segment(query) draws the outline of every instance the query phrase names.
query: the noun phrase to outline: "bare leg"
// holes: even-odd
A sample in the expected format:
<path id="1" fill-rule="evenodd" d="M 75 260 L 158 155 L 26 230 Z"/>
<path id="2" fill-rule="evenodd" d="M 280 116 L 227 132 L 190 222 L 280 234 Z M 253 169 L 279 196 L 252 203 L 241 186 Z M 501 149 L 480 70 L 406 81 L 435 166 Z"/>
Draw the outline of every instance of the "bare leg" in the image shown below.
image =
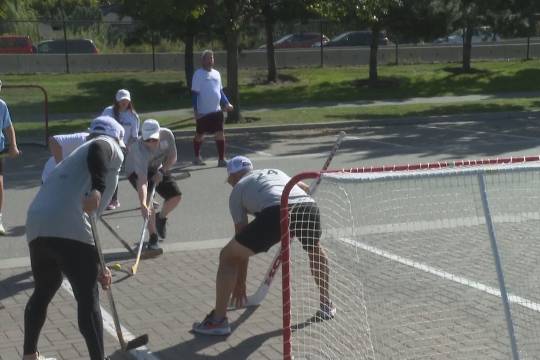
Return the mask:
<path id="1" fill-rule="evenodd" d="M 221 250 L 219 267 L 217 272 L 216 281 L 216 303 L 214 315 L 218 319 L 226 316 L 226 312 L 230 297 L 236 284 L 238 272 L 238 264 L 244 261 L 254 254 L 251 250 L 245 247 L 233 239 Z"/>
<path id="2" fill-rule="evenodd" d="M 164 202 L 160 215 L 162 218 L 166 218 L 169 213 L 177 207 L 181 200 L 181 195 L 179 195 L 169 199 Z"/>
<path id="3" fill-rule="evenodd" d="M 320 294 L 320 304 L 330 304 L 329 291 L 329 276 L 328 259 L 324 250 L 319 244 L 315 246 L 310 246 L 308 250 L 308 254 L 310 261 L 310 268 L 316 284 L 318 286 Z"/>

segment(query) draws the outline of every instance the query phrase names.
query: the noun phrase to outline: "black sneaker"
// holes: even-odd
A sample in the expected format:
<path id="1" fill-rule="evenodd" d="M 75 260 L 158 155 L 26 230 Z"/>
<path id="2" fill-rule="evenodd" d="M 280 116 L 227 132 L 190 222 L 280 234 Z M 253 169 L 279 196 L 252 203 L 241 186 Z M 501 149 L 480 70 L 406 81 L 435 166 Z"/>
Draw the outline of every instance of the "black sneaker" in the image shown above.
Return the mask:
<path id="1" fill-rule="evenodd" d="M 159 235 L 162 239 L 165 239 L 166 237 L 166 226 L 167 218 L 163 218 L 159 215 L 162 213 L 158 212 L 156 214 L 156 228 Z"/>
<path id="2" fill-rule="evenodd" d="M 147 244 L 147 249 L 150 250 L 156 250 L 160 248 L 159 244 L 158 243 L 158 235 L 154 233 L 149 236 L 149 240 Z"/>

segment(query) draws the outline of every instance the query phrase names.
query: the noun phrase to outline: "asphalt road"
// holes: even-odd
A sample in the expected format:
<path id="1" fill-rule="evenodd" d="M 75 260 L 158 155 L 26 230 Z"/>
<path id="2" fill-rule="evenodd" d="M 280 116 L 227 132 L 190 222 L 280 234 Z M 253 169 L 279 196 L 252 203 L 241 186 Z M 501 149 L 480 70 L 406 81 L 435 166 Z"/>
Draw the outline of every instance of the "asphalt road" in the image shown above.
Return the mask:
<path id="1" fill-rule="evenodd" d="M 444 160 L 504 157 L 518 155 L 535 155 L 540 153 L 538 113 L 515 113 L 492 120 L 479 117 L 446 118 L 442 117 L 406 122 L 402 125 L 390 125 L 361 122 L 354 125 L 336 125 L 320 128 L 275 131 L 249 130 L 228 135 L 227 153 L 229 157 L 238 154 L 249 156 L 253 161 L 256 168 L 279 168 L 292 175 L 305 171 L 320 169 L 340 130 L 345 130 L 348 135 L 334 159 L 331 168 L 347 168 L 360 166 L 428 162 Z M 179 182 L 183 195 L 182 203 L 170 216 L 168 224 L 168 237 L 163 244 L 168 247 L 183 246 L 204 247 L 209 241 L 225 242 L 233 233 L 233 227 L 228 210 L 229 185 L 225 183 L 226 171 L 217 167 L 215 144 L 210 139 L 203 145 L 202 156 L 208 159 L 206 166 L 196 167 L 191 165 L 192 153 L 191 136 L 180 134 L 177 138 L 179 153 L 179 166 L 191 172 L 191 177 Z M 12 266 L 6 260 L 26 257 L 25 222 L 27 208 L 39 186 L 42 167 L 48 155 L 43 148 L 30 146 L 23 149 L 24 155 L 19 159 L 7 161 L 5 175 L 6 192 L 3 212 L 4 222 L 9 232 L 0 242 L 0 268 Z M 135 209 L 137 204 L 136 194 L 127 181 L 123 179 L 120 183 L 119 198 L 123 206 L 116 212 L 105 215 L 106 220 L 127 243 L 134 243 L 139 237 L 142 222 L 139 212 Z M 120 249 L 123 245 L 104 227 L 100 227 L 105 249 Z"/>

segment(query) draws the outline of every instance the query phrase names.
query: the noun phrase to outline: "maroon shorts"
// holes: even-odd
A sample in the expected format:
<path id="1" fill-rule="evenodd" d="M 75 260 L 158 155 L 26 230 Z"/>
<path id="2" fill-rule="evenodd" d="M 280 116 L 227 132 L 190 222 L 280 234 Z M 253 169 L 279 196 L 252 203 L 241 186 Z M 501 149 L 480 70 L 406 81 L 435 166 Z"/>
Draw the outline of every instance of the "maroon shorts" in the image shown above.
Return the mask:
<path id="1" fill-rule="evenodd" d="M 224 116 L 222 110 L 217 112 L 207 114 L 200 118 L 196 120 L 196 130 L 197 134 L 213 134 L 219 131 L 223 131 L 224 120 Z"/>

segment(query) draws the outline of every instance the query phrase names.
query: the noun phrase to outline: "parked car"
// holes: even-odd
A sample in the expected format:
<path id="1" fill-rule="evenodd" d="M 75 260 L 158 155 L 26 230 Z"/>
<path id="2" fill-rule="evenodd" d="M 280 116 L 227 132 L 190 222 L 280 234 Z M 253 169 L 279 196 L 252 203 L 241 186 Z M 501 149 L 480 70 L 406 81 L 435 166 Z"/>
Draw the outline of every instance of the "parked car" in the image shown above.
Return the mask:
<path id="1" fill-rule="evenodd" d="M 289 34 L 285 36 L 274 42 L 274 46 L 276 49 L 285 48 L 308 48 L 312 46 L 316 42 L 320 42 L 321 34 L 316 32 L 304 32 L 298 33 Z M 323 34 L 323 45 L 330 40 Z M 266 47 L 266 45 L 263 45 L 258 48 L 262 49 Z"/>
<path id="2" fill-rule="evenodd" d="M 499 36 L 491 30 L 491 28 L 487 26 L 482 26 L 473 29 L 472 39 L 472 43 L 496 42 L 501 40 Z M 434 43 L 441 44 L 463 44 L 463 29 L 460 29 L 448 35 L 449 36 L 439 38 L 434 41 Z"/>
<path id="3" fill-rule="evenodd" d="M 33 45 L 30 37 L 22 35 L 2 35 L 0 38 L 0 53 L 9 54 L 31 54 L 36 52 L 36 48 Z"/>
<path id="4" fill-rule="evenodd" d="M 37 47 L 37 52 L 45 54 L 61 54 L 65 53 L 65 44 L 67 44 L 67 49 L 68 53 L 73 54 L 96 54 L 99 52 L 93 41 L 89 39 L 68 39 L 66 43 L 63 39 L 58 39 L 54 40 L 47 40 L 39 43 Z"/>
<path id="5" fill-rule="evenodd" d="M 372 39 L 372 32 L 369 30 L 363 30 L 361 31 L 349 31 L 338 35 L 334 37 L 328 42 L 324 46 L 364 46 L 370 46 Z M 379 32 L 379 45 L 386 45 L 390 42 L 384 32 Z M 314 42 L 313 47 L 320 47 L 320 44 Z"/>

